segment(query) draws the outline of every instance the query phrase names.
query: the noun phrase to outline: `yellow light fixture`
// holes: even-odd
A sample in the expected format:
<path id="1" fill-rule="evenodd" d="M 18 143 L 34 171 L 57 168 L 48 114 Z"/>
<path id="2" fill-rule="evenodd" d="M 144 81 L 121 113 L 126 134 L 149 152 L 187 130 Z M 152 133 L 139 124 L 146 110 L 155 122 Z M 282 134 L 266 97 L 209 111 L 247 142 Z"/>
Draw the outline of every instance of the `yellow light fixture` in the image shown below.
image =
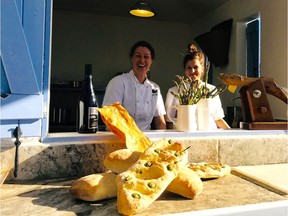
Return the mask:
<path id="1" fill-rule="evenodd" d="M 153 17 L 155 14 L 151 7 L 150 7 L 148 3 L 143 0 L 141 0 L 137 2 L 136 3 L 133 7 L 131 7 L 129 12 L 131 12 L 129 13 L 135 16 L 142 17 Z"/>

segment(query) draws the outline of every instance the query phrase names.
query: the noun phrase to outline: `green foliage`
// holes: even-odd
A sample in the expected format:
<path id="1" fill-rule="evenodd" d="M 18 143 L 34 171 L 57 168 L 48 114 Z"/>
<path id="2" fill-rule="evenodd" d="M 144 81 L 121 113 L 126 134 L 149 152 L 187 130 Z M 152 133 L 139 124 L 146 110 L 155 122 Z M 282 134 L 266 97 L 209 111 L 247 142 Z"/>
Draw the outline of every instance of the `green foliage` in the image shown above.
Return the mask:
<path id="1" fill-rule="evenodd" d="M 171 91 L 171 94 L 179 100 L 179 104 L 182 105 L 192 105 L 198 103 L 198 102 L 201 98 L 201 88 L 199 88 L 199 85 L 198 80 L 194 81 L 193 79 L 189 77 L 185 79 L 184 76 L 175 75 L 178 79 L 180 81 L 178 82 L 174 80 L 175 85 L 176 84 L 178 91 L 179 92 L 175 93 Z"/>
<path id="2" fill-rule="evenodd" d="M 205 72 L 205 80 L 204 85 L 200 85 L 202 81 L 194 80 L 189 77 L 185 78 L 184 76 L 176 75 L 179 81 L 173 81 L 177 87 L 178 91 L 175 93 L 171 91 L 171 94 L 179 100 L 179 104 L 182 105 L 191 105 L 196 104 L 203 98 L 212 98 L 218 95 L 223 92 L 227 89 L 226 85 L 221 84 L 217 86 L 211 91 L 207 88 L 208 74 L 209 70 L 209 66 L 208 66 L 206 71 Z"/>

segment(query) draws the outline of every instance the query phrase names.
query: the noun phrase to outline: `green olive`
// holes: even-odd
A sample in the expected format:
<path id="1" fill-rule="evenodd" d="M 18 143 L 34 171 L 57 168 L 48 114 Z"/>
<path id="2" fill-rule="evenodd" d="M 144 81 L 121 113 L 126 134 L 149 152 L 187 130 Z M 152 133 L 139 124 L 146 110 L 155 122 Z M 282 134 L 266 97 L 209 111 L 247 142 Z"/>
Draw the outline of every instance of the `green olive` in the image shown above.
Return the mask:
<path id="1" fill-rule="evenodd" d="M 172 171 L 174 167 L 173 164 L 169 164 L 168 166 L 167 164 L 167 169 L 168 171 Z"/>
<path id="2" fill-rule="evenodd" d="M 126 176 L 125 179 L 125 181 L 128 181 L 132 179 L 130 176 Z"/>
<path id="3" fill-rule="evenodd" d="M 142 174 L 142 170 L 137 168 L 135 171 L 136 173 L 141 174 Z"/>
<path id="4" fill-rule="evenodd" d="M 148 187 L 152 189 L 156 187 L 156 184 L 153 182 L 149 182 L 148 185 Z"/>
<path id="5" fill-rule="evenodd" d="M 180 155 L 180 153 L 178 152 L 176 152 L 174 153 L 175 157 L 179 157 Z"/>
<path id="6" fill-rule="evenodd" d="M 133 198 L 140 199 L 141 198 L 140 194 L 136 193 L 133 193 L 132 196 Z"/>
<path id="7" fill-rule="evenodd" d="M 156 153 L 160 153 L 162 151 L 159 149 L 155 149 L 154 152 Z"/>
<path id="8" fill-rule="evenodd" d="M 174 142 L 172 140 L 168 140 L 168 143 L 171 144 Z"/>
<path id="9" fill-rule="evenodd" d="M 152 163 L 148 161 L 148 163 L 147 161 L 144 165 L 147 167 L 151 167 L 152 165 Z"/>

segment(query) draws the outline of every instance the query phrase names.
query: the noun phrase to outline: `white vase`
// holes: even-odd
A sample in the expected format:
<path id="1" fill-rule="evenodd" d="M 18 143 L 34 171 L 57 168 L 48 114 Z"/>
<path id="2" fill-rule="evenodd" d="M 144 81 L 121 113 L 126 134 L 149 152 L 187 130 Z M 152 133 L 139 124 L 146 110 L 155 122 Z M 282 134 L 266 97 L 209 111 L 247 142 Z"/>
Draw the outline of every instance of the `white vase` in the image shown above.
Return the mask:
<path id="1" fill-rule="evenodd" d="M 209 130 L 213 129 L 213 118 L 211 108 L 212 110 L 212 99 L 210 98 L 202 98 L 197 104 L 197 129 L 200 130 Z"/>
<path id="2" fill-rule="evenodd" d="M 167 113 L 167 115 L 171 122 L 175 125 L 177 130 L 180 131 L 190 132 L 193 131 L 197 130 L 196 111 L 197 106 L 195 105 L 179 105 L 177 106 L 173 106 L 168 108 Z M 177 111 L 177 119 L 170 116 L 170 113 L 171 109 L 176 109 Z"/>

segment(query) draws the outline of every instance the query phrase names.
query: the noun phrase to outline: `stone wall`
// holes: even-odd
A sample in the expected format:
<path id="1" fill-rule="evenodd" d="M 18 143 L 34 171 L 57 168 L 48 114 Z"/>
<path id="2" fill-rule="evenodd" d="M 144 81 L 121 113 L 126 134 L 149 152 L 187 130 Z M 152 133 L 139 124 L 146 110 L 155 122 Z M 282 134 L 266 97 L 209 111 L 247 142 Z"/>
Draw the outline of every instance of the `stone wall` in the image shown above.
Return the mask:
<path id="1" fill-rule="evenodd" d="M 1 169 L 10 169 L 10 172 L 6 180 L 25 180 L 76 177 L 80 177 L 94 173 L 99 173 L 107 171 L 103 164 L 104 158 L 111 152 L 118 149 L 125 148 L 125 144 L 119 140 L 99 140 L 96 142 L 64 142 L 44 144 L 33 138 L 22 138 L 19 150 L 19 165 L 17 178 L 13 177 L 14 168 L 15 148 L 13 140 L 1 140 Z M 205 136 L 175 136 L 167 134 L 163 137 L 170 139 L 177 140 L 187 147 L 190 146 L 189 151 L 189 162 L 211 162 L 224 163 L 233 166 L 254 165 L 280 163 L 288 163 L 288 136 L 284 134 L 266 135 Z M 154 141 L 161 138 L 151 136 L 150 139 Z"/>

